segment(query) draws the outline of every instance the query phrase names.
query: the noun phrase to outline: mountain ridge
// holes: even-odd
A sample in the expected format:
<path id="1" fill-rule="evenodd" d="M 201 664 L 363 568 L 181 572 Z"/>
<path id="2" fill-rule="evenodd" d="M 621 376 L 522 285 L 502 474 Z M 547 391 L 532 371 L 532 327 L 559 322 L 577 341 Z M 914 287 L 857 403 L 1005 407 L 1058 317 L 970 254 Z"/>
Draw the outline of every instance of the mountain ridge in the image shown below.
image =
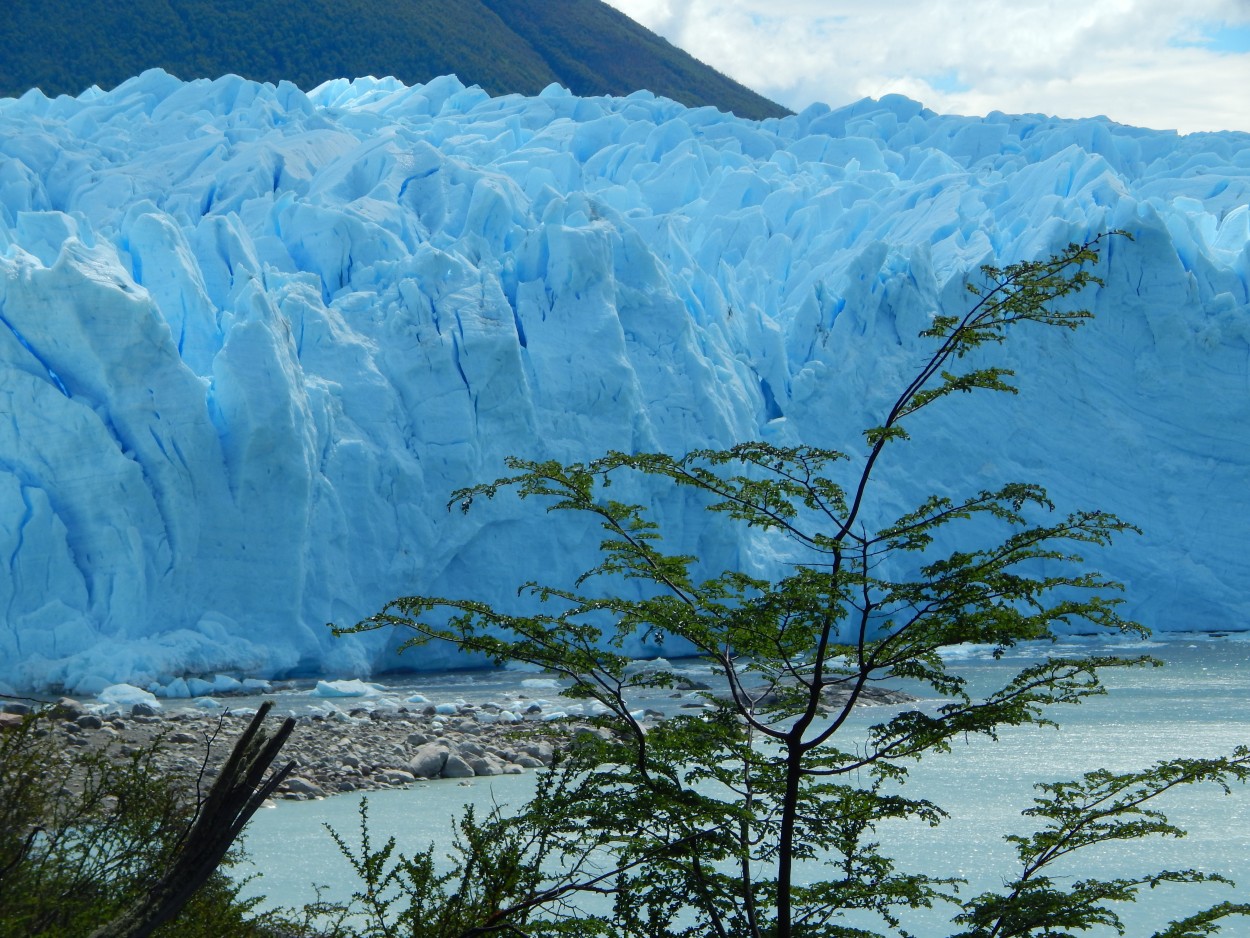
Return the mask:
<path id="1" fill-rule="evenodd" d="M 34 86 L 50 96 L 78 93 L 95 84 L 106 90 L 150 68 L 161 68 L 183 79 L 215 78 L 228 73 L 272 83 L 287 79 L 306 91 L 329 79 L 367 75 L 392 76 L 413 85 L 448 73 L 495 96 L 510 93 L 533 95 L 555 82 L 580 95 L 625 95 L 642 88 L 692 107 L 711 105 L 751 120 L 783 116 L 791 112 L 715 71 L 599 0 L 550 0 L 538 5 L 512 0 L 408 0 L 388 4 L 378 0 L 307 0 L 294 7 L 279 0 L 136 0 L 123 4 L 74 5 L 65 0 L 12 0 L 0 22 L 0 45 L 7 50 L 0 62 L 0 96 L 18 96 Z"/>

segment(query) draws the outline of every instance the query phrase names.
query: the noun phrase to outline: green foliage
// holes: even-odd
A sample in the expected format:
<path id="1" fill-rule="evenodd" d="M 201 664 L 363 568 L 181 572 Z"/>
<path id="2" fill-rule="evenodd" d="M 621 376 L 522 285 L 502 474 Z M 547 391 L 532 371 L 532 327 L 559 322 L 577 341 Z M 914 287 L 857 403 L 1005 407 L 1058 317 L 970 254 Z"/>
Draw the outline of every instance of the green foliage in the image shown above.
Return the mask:
<path id="1" fill-rule="evenodd" d="M 359 938 L 455 938 L 498 933 L 550 938 L 567 935 L 583 938 L 611 934 L 593 923 L 560 913 L 560 905 L 568 893 L 594 891 L 597 878 L 591 857 L 600 844 L 594 836 L 582 834 L 570 840 L 545 823 L 543 818 L 569 796 L 573 775 L 558 765 L 541 779 L 528 811 L 509 818 L 497 807 L 480 819 L 471 807 L 458 821 L 452 844 L 444 852 L 451 865 L 441 870 L 434 844 L 412 857 L 396 851 L 394 837 L 375 848 L 369 828 L 367 799 L 360 802 L 359 849 L 330 827 L 330 834 L 362 885 L 347 905 L 321 909 L 360 923 L 354 934 Z M 559 857 L 559 872 L 554 872 L 552 861 Z M 532 916 L 540 909 L 547 913 L 539 919 Z"/>
<path id="2" fill-rule="evenodd" d="M 1155 799 L 1178 786 L 1204 782 L 1217 784 L 1228 794 L 1230 781 L 1245 782 L 1250 776 L 1250 748 L 1242 746 L 1227 758 L 1211 759 L 1182 758 L 1159 763 L 1143 771 L 1117 774 L 1102 770 L 1086 773 L 1081 780 L 1039 784 L 1034 807 L 1024 810 L 1026 816 L 1045 819 L 1045 827 L 1030 836 L 1009 835 L 1005 838 L 1016 847 L 1022 873 L 1000 893 L 986 893 L 967 902 L 955 922 L 973 927 L 956 938 L 1060 935 L 1057 927 L 1084 931 L 1098 925 L 1110 926 L 1123 935 L 1123 926 L 1111 903 L 1134 901 L 1143 885 L 1154 888 L 1163 883 L 1228 882 L 1224 877 L 1192 870 L 1163 871 L 1133 879 L 1083 880 L 1061 887 L 1045 872 L 1054 864 L 1074 852 L 1100 844 L 1157 836 L 1182 838 L 1186 834 L 1152 805 Z M 1232 915 L 1250 914 L 1250 904 L 1223 903 L 1156 933 L 1155 938 L 1211 934 L 1217 922 Z"/>
<path id="3" fill-rule="evenodd" d="M 1179 760 L 1131 774 L 1092 773 L 1080 781 L 1044 785 L 1029 815 L 1043 825 L 1036 835 L 1013 838 L 1023 869 L 1002 891 L 963 900 L 947 875 L 901 873 L 874 838 L 886 819 L 937 825 L 941 807 L 903 794 L 911 763 L 973 733 L 993 738 L 1006 727 L 1052 724 L 1051 708 L 1102 694 L 1104 669 L 1155 664 L 1146 658 L 1055 657 L 1027 666 L 998 689 L 976 698 L 945 649 L 965 642 L 988 643 L 1000 652 L 1020 642 L 1052 638 L 1060 625 L 1139 635 L 1144 628 L 1119 616 L 1119 585 L 1086 568 L 1082 554 L 1134 529 L 1102 510 L 1056 516 L 1044 490 L 1014 481 L 959 499 L 935 496 L 893 520 L 874 499 L 876 467 L 915 413 L 958 392 L 1011 389 L 1009 370 L 981 361 L 1017 328 L 1031 324 L 1075 329 L 1090 314 L 1055 305 L 1091 283 L 1102 236 L 1041 261 L 985 269 L 964 316 L 937 316 L 925 334 L 936 348 L 866 436 L 866 451 L 856 458 L 831 450 L 755 443 L 678 455 L 613 453 L 583 463 L 512 459 L 512 476 L 453 493 L 462 511 L 505 492 L 597 523 L 603 532 L 597 561 L 570 585 L 526 584 L 516 611 L 500 610 L 474 600 L 421 596 L 398 599 L 355 630 L 401 626 L 416 633 L 409 645 L 443 639 L 496 661 L 524 661 L 570 679 L 569 695 L 600 703 L 603 736 L 581 740 L 565 768 L 570 784 L 523 812 L 524 819 L 582 858 L 590 848 L 615 870 L 611 909 L 580 907 L 580 928 L 618 935 L 774 938 L 901 935 L 903 911 L 951 902 L 964 938 L 1059 938 L 1099 925 L 1118 926 L 1114 905 L 1135 899 L 1142 886 L 1213 880 L 1194 870 L 1152 872 L 1136 878 L 1071 882 L 1049 875 L 1055 861 L 1096 844 L 1178 833 L 1150 804 L 1179 785 L 1245 780 L 1248 755 L 1242 749 L 1225 759 Z M 717 523 L 753 528 L 786 563 L 771 580 L 734 569 L 708 573 L 693 556 L 669 549 L 645 504 L 617 500 L 613 493 L 651 486 L 687 491 Z M 623 644 L 638 637 L 683 644 L 712 663 L 729 688 L 724 695 L 705 694 L 704 711 L 644 727 L 630 705 L 636 690 L 672 686 L 670 675 L 631 668 Z M 881 680 L 916 683 L 948 700 L 936 709 L 893 711 L 862 736 L 846 736 L 850 711 Z M 1227 903 L 1161 931 L 1158 938 L 1203 934 L 1246 907 Z M 795 865 L 822 866 L 823 878 L 804 883 Z"/>
<path id="4" fill-rule="evenodd" d="M 0 938 L 81 938 L 119 916 L 156 883 L 173 858 L 194 816 L 196 778 L 162 771 L 156 763 L 161 741 L 126 756 L 104 750 L 66 749 L 51 729 L 55 724 L 51 716 L 29 716 L 18 726 L 0 733 Z M 175 919 L 152 934 L 159 938 L 272 938 L 276 930 L 287 935 L 313 934 L 292 929 L 277 915 L 253 915 L 255 902 L 238 896 L 242 886 L 219 870 Z M 227 868 L 239 859 L 237 851 L 227 857 Z"/>
<path id="5" fill-rule="evenodd" d="M 452 855 L 457 859 L 452 870 L 437 873 L 434 846 L 412 857 L 396 853 L 394 837 L 375 850 L 368 829 L 367 800 L 360 803 L 360 849 L 358 855 L 335 830 L 330 833 L 364 887 L 352 899 L 368 920 L 360 938 L 455 938 L 474 926 L 488 923 L 511 901 L 521 902 L 539 889 L 542 878 L 536 867 L 541 855 L 528 853 L 529 844 L 514 826 L 494 812 L 481 824 L 471 807 L 460 820 Z"/>
<path id="6" fill-rule="evenodd" d="M 548 0 L 542 4 L 478 0 L 406 0 L 397 4 L 372 0 L 184 0 L 130 0 L 126 3 L 77 4 L 62 0 L 9 0 L 0 21 L 0 95 L 17 95 L 38 86 L 47 94 L 77 94 L 94 83 L 108 89 L 148 68 L 160 67 L 185 79 L 236 74 L 259 81 L 289 80 L 305 90 L 333 78 L 394 75 L 411 85 L 450 73 L 495 95 L 517 93 L 534 95 L 555 81 L 582 95 L 628 94 L 644 87 L 693 106 L 713 105 L 750 118 L 777 117 L 790 113 L 690 57 L 605 5 L 591 0 Z"/>

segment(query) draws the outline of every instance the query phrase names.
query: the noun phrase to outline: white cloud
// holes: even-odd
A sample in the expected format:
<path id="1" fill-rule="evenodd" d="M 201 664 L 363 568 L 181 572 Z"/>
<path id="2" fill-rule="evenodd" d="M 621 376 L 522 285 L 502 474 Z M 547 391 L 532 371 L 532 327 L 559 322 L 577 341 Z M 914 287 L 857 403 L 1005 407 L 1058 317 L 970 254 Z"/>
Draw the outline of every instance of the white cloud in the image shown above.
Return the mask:
<path id="1" fill-rule="evenodd" d="M 1048 113 L 1066 117 L 1105 115 L 1120 122 L 1183 131 L 1250 128 L 1250 0 L 1191 0 L 1183 6 L 1172 0 L 1015 0 L 967 0 L 961 3 L 908 0 L 714 0 L 608 0 L 614 6 L 711 65 L 765 95 L 797 110 L 817 100 L 836 106 L 867 96 L 903 92 L 937 111 L 976 114 L 992 111 Z"/>

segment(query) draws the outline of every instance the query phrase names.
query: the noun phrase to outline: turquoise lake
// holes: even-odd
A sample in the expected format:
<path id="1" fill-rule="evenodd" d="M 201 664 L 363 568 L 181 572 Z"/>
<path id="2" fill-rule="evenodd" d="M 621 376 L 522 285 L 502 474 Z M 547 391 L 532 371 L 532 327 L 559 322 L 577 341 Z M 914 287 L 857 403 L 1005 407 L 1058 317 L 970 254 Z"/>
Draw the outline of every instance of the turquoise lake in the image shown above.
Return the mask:
<path id="1" fill-rule="evenodd" d="M 1032 728 L 1008 731 L 996 742 L 980 739 L 958 744 L 950 754 L 935 756 L 914 768 L 907 794 L 929 798 L 951 814 L 941 826 L 892 824 L 881 829 L 879 838 L 903 868 L 964 877 L 968 895 L 994 887 L 1013 874 L 1014 852 L 1001 836 L 1030 830 L 1019 812 L 1031 804 L 1032 783 L 1070 778 L 1095 767 L 1126 771 L 1179 755 L 1214 756 L 1250 742 L 1250 636 L 1181 635 L 1148 642 L 1112 642 L 1074 637 L 1055 645 L 1021 647 L 994 661 L 987 648 L 971 647 L 956 652 L 974 688 L 989 689 L 1023 664 L 1044 654 L 1150 654 L 1167 662 L 1164 668 L 1117 669 L 1103 675 L 1110 694 L 1076 706 L 1055 709 L 1061 729 Z M 1228 797 L 1214 787 L 1185 789 L 1159 805 L 1190 834 L 1181 840 L 1152 840 L 1077 854 L 1060 875 L 1104 877 L 1190 867 L 1231 877 L 1240 887 L 1160 887 L 1120 910 L 1130 936 L 1148 936 L 1171 919 L 1222 899 L 1245 899 L 1250 893 L 1250 790 L 1238 785 Z M 323 827 L 329 823 L 353 843 L 358 827 L 358 796 L 342 796 L 313 802 L 286 802 L 257 814 L 248 829 L 246 843 L 253 865 L 237 871 L 264 873 L 247 887 L 249 894 L 266 894 L 266 905 L 297 905 L 315 898 L 314 883 L 325 887 L 323 898 L 346 898 L 357 888 L 350 869 Z M 450 780 L 417 784 L 412 789 L 369 794 L 369 811 L 375 842 L 394 834 L 401 849 L 414 850 L 447 839 L 452 820 L 465 804 L 521 804 L 533 787 L 534 775 L 480 778 L 467 785 Z M 956 932 L 946 909 L 914 915 L 907 925 L 920 938 L 943 938 Z M 883 711 L 867 707 L 856 714 L 852 733 L 880 720 Z M 1222 934 L 1250 935 L 1250 920 L 1232 920 Z"/>

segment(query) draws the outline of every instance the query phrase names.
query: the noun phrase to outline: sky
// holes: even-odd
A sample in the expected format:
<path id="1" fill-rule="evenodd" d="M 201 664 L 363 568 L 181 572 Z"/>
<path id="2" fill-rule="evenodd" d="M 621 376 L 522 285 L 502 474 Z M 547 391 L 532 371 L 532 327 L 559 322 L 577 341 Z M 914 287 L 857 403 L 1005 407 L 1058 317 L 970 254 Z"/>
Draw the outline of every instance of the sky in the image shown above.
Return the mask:
<path id="1" fill-rule="evenodd" d="M 1105 116 L 1121 123 L 1183 132 L 1250 129 L 1250 0 L 848 0 L 606 0 L 609 4 L 711 66 L 778 103 L 798 111 L 815 102 L 838 106 L 863 98 L 900 92 L 939 112 L 981 116 L 995 110 L 1010 113 L 1040 113 L 1069 118 Z"/>

